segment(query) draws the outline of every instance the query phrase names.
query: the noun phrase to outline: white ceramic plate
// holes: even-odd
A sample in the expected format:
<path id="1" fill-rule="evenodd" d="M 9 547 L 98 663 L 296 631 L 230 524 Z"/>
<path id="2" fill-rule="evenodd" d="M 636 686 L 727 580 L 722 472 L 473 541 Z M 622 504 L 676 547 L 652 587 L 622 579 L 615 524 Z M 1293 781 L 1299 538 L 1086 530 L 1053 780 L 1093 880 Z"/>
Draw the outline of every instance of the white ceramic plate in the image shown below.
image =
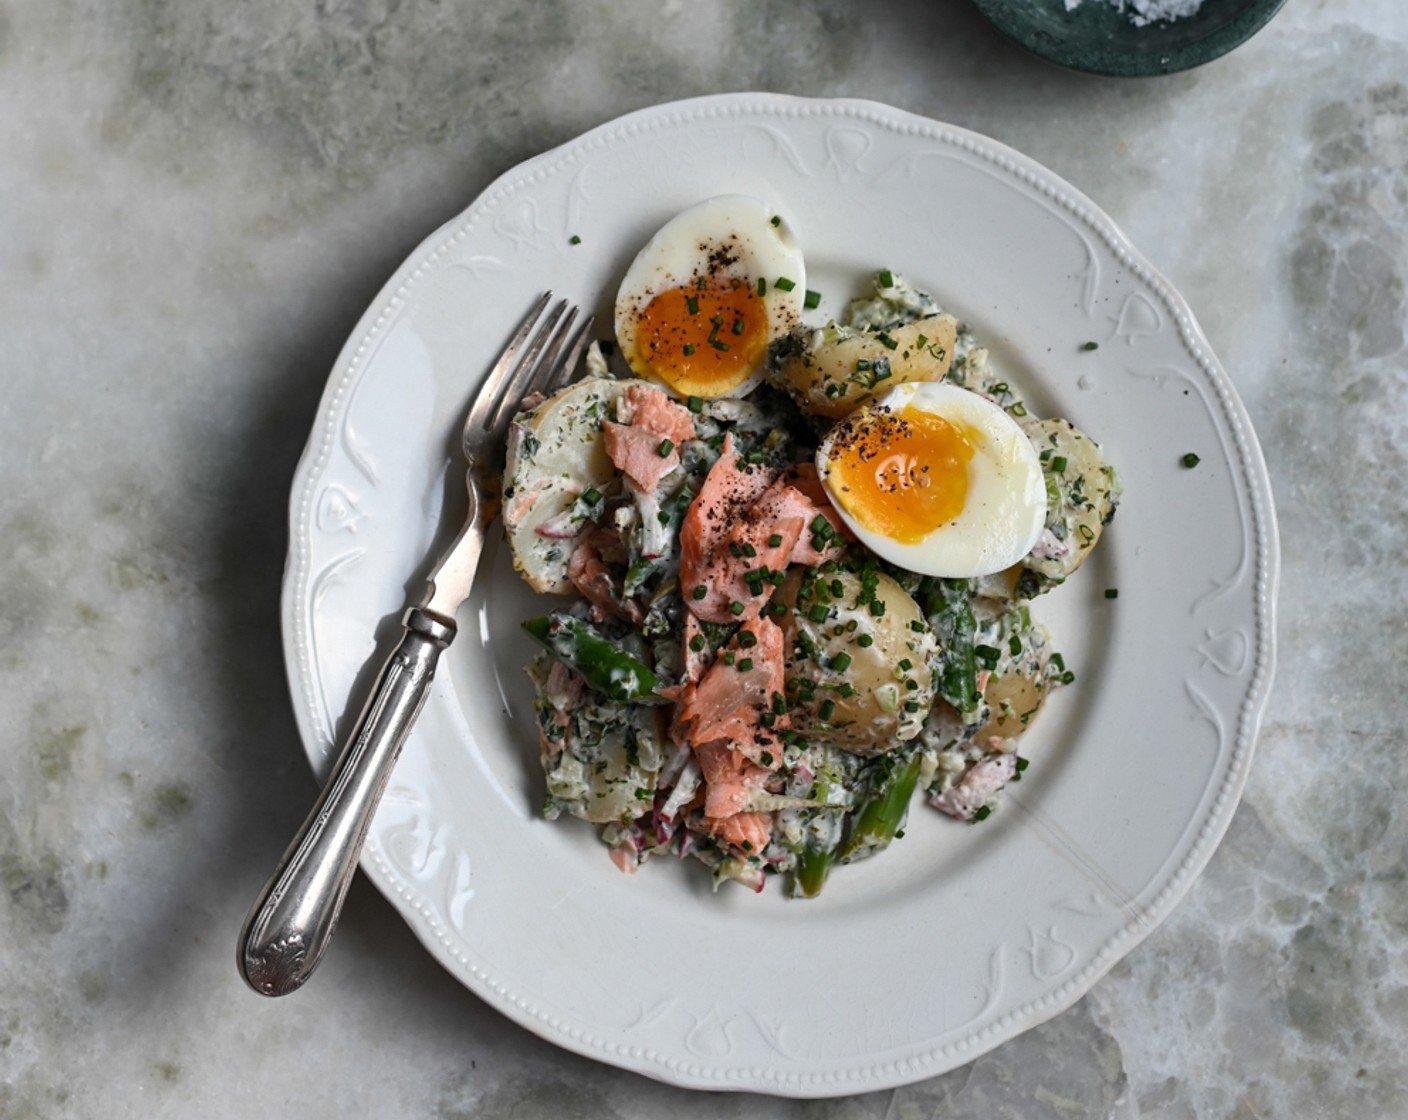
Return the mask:
<path id="1" fill-rule="evenodd" d="M 1126 482 L 1126 500 L 1092 561 L 1038 607 L 1077 675 L 1026 738 L 1032 765 L 998 813 L 978 826 L 959 825 L 916 803 L 906 837 L 875 861 L 839 870 L 813 903 L 730 888 L 711 895 L 703 865 L 654 860 L 632 878 L 619 874 L 587 824 L 539 819 L 542 790 L 518 621 L 543 608 L 512 573 L 501 547 L 491 554 L 372 828 L 364 866 L 451 975 L 510 1017 L 566 1048 L 681 1085 L 818 1097 L 887 1087 L 945 1072 L 1067 1007 L 1163 919 L 1203 867 L 1229 822 L 1246 776 L 1272 670 L 1277 545 L 1269 480 L 1245 413 L 1184 302 L 1086 198 L 1032 161 L 974 134 L 871 103 L 733 95 L 663 106 L 620 119 L 514 169 L 412 254 L 367 312 L 337 362 L 294 485 L 283 623 L 298 723 L 311 760 L 321 771 L 368 683 L 366 671 L 463 506 L 455 439 L 469 393 L 533 296 L 546 287 L 586 302 L 608 323 L 611 295 L 636 249 L 673 213 L 712 194 L 750 193 L 781 207 L 797 231 L 824 314 L 841 306 L 881 266 L 903 273 L 969 321 L 1038 414 L 1066 416 L 1101 441 Z"/>

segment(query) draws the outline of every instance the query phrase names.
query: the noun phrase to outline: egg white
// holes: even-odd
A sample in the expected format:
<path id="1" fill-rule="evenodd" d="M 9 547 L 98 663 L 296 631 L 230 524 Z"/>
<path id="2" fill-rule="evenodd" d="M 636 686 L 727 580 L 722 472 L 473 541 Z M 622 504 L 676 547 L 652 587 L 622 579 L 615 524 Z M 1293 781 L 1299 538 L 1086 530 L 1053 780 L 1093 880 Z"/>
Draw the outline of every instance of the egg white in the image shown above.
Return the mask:
<path id="1" fill-rule="evenodd" d="M 874 405 L 853 414 L 846 424 L 864 424 L 883 410 L 897 412 L 909 406 L 961 425 L 975 451 L 968 464 L 966 501 L 958 516 L 914 543 L 901 542 L 865 527 L 845 506 L 829 479 L 831 450 L 841 427 L 833 428 L 817 452 L 817 469 L 840 516 L 866 546 L 884 559 L 916 573 L 951 578 L 974 578 L 1010 568 L 1030 552 L 1045 526 L 1046 490 L 1038 454 L 1018 424 L 992 401 L 948 382 L 900 384 Z"/>
<path id="2" fill-rule="evenodd" d="M 700 275 L 723 281 L 738 279 L 755 286 L 759 277 L 766 281 L 765 305 L 769 343 L 782 336 L 800 320 L 805 294 L 805 261 L 787 222 L 776 215 L 768 204 L 750 196 L 729 195 L 710 198 L 679 213 L 667 223 L 640 250 L 627 271 L 618 290 L 614 312 L 617 341 L 623 356 L 636 375 L 653 381 L 673 393 L 674 389 L 655 374 L 638 333 L 638 320 L 655 295 L 689 285 Z M 726 245 L 735 259 L 724 267 L 710 266 L 710 251 Z M 755 387 L 761 379 L 761 367 L 726 395 L 741 396 Z M 791 291 L 776 287 L 778 277 L 794 282 Z"/>

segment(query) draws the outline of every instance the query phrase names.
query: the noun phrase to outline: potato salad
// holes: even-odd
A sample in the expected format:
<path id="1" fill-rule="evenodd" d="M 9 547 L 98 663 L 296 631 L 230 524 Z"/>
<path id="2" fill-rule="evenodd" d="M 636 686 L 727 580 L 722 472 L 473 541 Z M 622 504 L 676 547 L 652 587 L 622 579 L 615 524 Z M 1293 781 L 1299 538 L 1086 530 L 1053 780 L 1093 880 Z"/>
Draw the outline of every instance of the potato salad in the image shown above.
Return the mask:
<path id="1" fill-rule="evenodd" d="M 835 868 L 879 854 L 900 837 L 915 799 L 960 822 L 981 822 L 1000 805 L 1000 791 L 1027 768 L 1019 743 L 1053 690 L 1074 677 L 1032 609 L 1085 561 L 1117 508 L 1119 483 L 1096 443 L 1066 420 L 1035 418 L 965 325 L 902 277 L 882 269 L 837 318 L 808 324 L 819 299 L 806 288 L 805 262 L 785 218 L 757 199 L 726 195 L 678 214 L 636 256 L 616 298 L 615 341 L 592 344 L 584 378 L 547 397 L 527 400 L 511 425 L 502 516 L 517 571 L 544 599 L 541 614 L 522 623 L 541 651 L 529 664 L 546 786 L 544 815 L 591 821 L 621 872 L 634 872 L 653 856 L 696 857 L 720 884 L 730 879 L 760 891 L 772 875 L 795 897 L 817 896 Z"/>

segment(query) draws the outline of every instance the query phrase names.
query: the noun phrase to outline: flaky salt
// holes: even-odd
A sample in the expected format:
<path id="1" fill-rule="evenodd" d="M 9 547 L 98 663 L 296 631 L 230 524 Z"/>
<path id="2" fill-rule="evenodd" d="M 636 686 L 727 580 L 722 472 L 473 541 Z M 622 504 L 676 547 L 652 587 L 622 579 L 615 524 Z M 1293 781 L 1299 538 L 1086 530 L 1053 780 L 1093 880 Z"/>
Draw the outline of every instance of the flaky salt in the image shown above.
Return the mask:
<path id="1" fill-rule="evenodd" d="M 1127 12 L 1132 23 L 1140 27 L 1156 21 L 1169 22 L 1196 14 L 1204 0 L 1094 0 L 1110 5 L 1123 12 Z M 1077 9 L 1084 0 L 1064 0 L 1065 7 L 1068 12 Z"/>

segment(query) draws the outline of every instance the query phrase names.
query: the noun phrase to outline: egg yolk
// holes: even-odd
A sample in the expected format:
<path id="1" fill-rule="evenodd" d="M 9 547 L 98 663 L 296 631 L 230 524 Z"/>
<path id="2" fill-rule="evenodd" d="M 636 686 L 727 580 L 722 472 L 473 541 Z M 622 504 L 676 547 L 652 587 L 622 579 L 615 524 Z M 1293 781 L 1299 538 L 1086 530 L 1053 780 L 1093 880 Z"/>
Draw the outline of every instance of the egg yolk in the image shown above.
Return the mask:
<path id="1" fill-rule="evenodd" d="M 675 288 L 656 295 L 641 313 L 637 326 L 636 351 L 648 374 L 664 382 L 681 394 L 712 398 L 726 394 L 746 381 L 763 361 L 768 343 L 768 318 L 764 301 L 751 286 L 739 281 Z"/>
<path id="2" fill-rule="evenodd" d="M 962 426 L 931 413 L 908 407 L 897 412 L 866 410 L 845 423 L 835 437 L 828 458 L 828 487 L 839 504 L 866 529 L 901 543 L 914 544 L 957 517 L 964 508 L 968 491 L 968 464 L 975 451 Z"/>

